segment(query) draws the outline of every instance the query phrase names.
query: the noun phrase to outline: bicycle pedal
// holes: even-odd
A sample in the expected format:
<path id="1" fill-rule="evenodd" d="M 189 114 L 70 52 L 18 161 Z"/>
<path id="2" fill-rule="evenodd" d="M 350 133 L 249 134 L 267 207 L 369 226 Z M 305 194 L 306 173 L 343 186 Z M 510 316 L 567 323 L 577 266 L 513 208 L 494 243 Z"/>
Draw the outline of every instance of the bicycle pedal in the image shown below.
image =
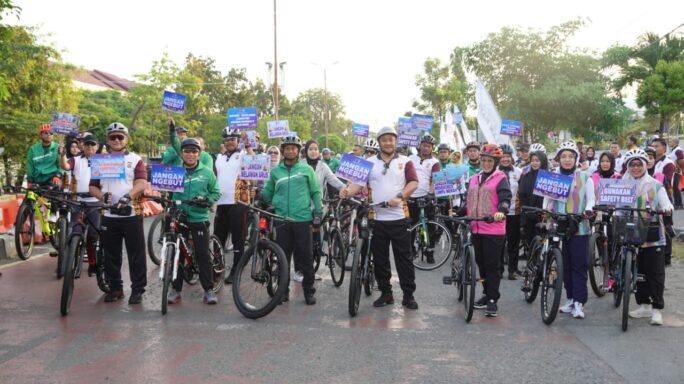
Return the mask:
<path id="1" fill-rule="evenodd" d="M 443 284 L 446 285 L 452 285 L 453 283 L 452 277 L 450 276 L 443 276 Z"/>

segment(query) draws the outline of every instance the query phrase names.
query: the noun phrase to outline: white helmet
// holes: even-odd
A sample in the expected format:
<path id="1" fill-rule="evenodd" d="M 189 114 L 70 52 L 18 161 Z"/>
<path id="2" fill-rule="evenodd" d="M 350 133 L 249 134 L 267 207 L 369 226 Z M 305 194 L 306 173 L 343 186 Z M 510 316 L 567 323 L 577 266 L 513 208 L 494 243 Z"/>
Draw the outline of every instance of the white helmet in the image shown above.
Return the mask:
<path id="1" fill-rule="evenodd" d="M 575 153 L 577 160 L 579 161 L 580 154 L 578 149 L 574 141 L 570 140 L 571 141 L 567 141 L 560 144 L 557 150 L 557 156 L 560 156 L 560 153 L 564 150 L 569 150 Z"/>
<path id="2" fill-rule="evenodd" d="M 394 128 L 390 127 L 383 127 L 378 131 L 377 136 L 376 136 L 379 141 L 380 137 L 386 134 L 391 134 L 395 136 L 395 138 L 398 137 L 396 132 Z"/>
<path id="3" fill-rule="evenodd" d="M 372 149 L 371 150 L 379 151 L 379 144 L 376 140 L 372 138 L 367 138 L 369 139 L 366 139 L 364 146 L 366 150 Z"/>
<path id="4" fill-rule="evenodd" d="M 539 151 L 546 154 L 546 149 L 544 145 L 540 143 L 535 143 L 531 144 L 529 149 L 530 153 L 533 152 Z"/>
<path id="5" fill-rule="evenodd" d="M 631 160 L 638 159 L 642 160 L 645 166 L 648 162 L 648 156 L 644 150 L 640 148 L 630 150 L 624 154 L 625 157 L 624 162 L 628 165 Z"/>
<path id="6" fill-rule="evenodd" d="M 224 139 L 227 138 L 236 138 L 240 139 L 241 135 L 240 131 L 236 129 L 232 129 L 229 127 L 225 127 L 223 130 L 222 135 Z"/>
<path id="7" fill-rule="evenodd" d="M 107 136 L 108 136 L 113 133 L 121 133 L 128 137 L 129 133 L 129 132 L 127 128 L 122 124 L 118 122 L 114 122 L 109 125 L 106 130 Z"/>

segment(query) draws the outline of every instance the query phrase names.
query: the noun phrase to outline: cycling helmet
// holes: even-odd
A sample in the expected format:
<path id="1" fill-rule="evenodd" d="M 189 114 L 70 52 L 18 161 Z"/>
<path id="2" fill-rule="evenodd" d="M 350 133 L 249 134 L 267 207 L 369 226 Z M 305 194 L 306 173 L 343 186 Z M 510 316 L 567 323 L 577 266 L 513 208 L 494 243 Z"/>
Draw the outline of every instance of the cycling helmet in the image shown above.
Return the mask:
<path id="1" fill-rule="evenodd" d="M 502 154 L 505 154 L 513 156 L 514 150 L 510 145 L 506 144 L 502 144 L 500 147 Z"/>
<path id="2" fill-rule="evenodd" d="M 185 149 L 186 148 L 193 148 L 199 151 L 201 151 L 201 147 L 200 142 L 198 139 L 194 138 L 186 138 L 181 144 L 181 150 Z"/>
<path id="3" fill-rule="evenodd" d="M 332 151 L 328 148 L 323 148 L 321 152 L 323 154 L 330 154 L 331 152 Z"/>
<path id="4" fill-rule="evenodd" d="M 629 164 L 632 160 L 639 159 L 643 161 L 643 162 L 645 166 L 648 162 L 648 157 L 647 152 L 639 148 L 633 150 L 629 150 L 625 155 L 625 164 L 629 165 Z"/>
<path id="5" fill-rule="evenodd" d="M 106 130 L 108 136 L 114 133 L 121 133 L 126 136 L 130 135 L 128 130 L 123 124 L 118 122 L 114 122 L 109 125 Z"/>
<path id="6" fill-rule="evenodd" d="M 47 132 L 51 132 L 51 124 L 49 123 L 44 123 L 46 124 L 41 124 L 39 127 L 39 133 Z"/>
<path id="7" fill-rule="evenodd" d="M 544 145 L 539 143 L 534 143 L 530 145 L 529 150 L 531 152 L 535 152 L 539 151 L 543 153 L 546 153 L 546 149 Z"/>
<path id="8" fill-rule="evenodd" d="M 367 139 L 366 140 L 364 146 L 366 150 L 370 150 L 379 151 L 379 144 L 375 139 L 369 138 Z"/>
<path id="9" fill-rule="evenodd" d="M 485 145 L 480 154 L 481 158 L 485 156 L 494 158 L 496 160 L 501 159 L 502 155 L 503 157 L 503 152 L 501 148 L 495 144 L 488 144 L 486 145 Z"/>
<path id="10" fill-rule="evenodd" d="M 579 160 L 580 154 L 578 149 L 574 141 L 570 140 L 571 141 L 567 141 L 560 144 L 557 150 L 557 157 L 560 157 L 561 152 L 565 150 L 568 150 L 573 152 L 578 160 Z"/>
<path id="11" fill-rule="evenodd" d="M 302 144 L 300 138 L 296 136 L 287 136 L 282 139 L 281 144 L 280 143 L 281 148 L 285 147 L 287 145 L 296 145 L 298 148 L 302 148 Z"/>
<path id="12" fill-rule="evenodd" d="M 181 126 L 176 126 L 175 129 L 176 132 L 179 133 L 187 133 L 188 131 L 185 127 Z"/>
<path id="13" fill-rule="evenodd" d="M 440 144 L 439 144 L 437 148 L 437 151 L 446 150 L 450 152 L 451 152 L 451 150 L 448 144 L 444 143 Z"/>
<path id="14" fill-rule="evenodd" d="M 518 143 L 516 147 L 516 150 L 521 151 L 531 151 L 531 147 L 530 144 L 522 142 L 523 143 Z"/>
<path id="15" fill-rule="evenodd" d="M 394 128 L 390 127 L 382 127 L 378 132 L 376 136 L 377 140 L 379 140 L 383 135 L 387 134 L 391 134 L 395 136 L 396 139 L 397 135 L 397 134 Z"/>
<path id="16" fill-rule="evenodd" d="M 649 147 L 651 146 L 644 148 L 644 152 L 645 151 L 647 155 L 652 155 L 654 157 L 656 156 L 656 152 L 654 147 Z"/>
<path id="17" fill-rule="evenodd" d="M 421 145 L 423 143 L 426 143 L 434 145 L 435 143 L 435 138 L 430 134 L 427 134 L 423 135 L 420 141 Z"/>
<path id="18" fill-rule="evenodd" d="M 241 135 L 240 131 L 237 129 L 232 129 L 229 127 L 225 127 L 223 130 L 222 135 L 224 139 L 231 138 L 236 138 L 240 139 Z"/>
<path id="19" fill-rule="evenodd" d="M 481 150 L 481 146 L 479 142 L 474 141 L 467 143 L 465 150 L 466 148 L 466 151 L 471 148 L 475 148 L 479 150 Z"/>

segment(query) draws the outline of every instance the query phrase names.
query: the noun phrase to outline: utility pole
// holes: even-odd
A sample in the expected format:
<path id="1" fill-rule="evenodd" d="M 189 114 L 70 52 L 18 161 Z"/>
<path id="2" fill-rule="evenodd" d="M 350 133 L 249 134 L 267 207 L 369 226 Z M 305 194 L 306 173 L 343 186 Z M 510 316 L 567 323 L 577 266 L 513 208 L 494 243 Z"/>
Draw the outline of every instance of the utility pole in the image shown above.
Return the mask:
<path id="1" fill-rule="evenodd" d="M 327 86 L 327 67 L 335 65 L 339 63 L 339 61 L 336 61 L 328 65 L 322 65 L 312 62 L 311 64 L 318 66 L 323 67 L 324 73 L 324 109 L 323 114 L 325 134 L 325 147 L 328 147 L 329 143 L 329 137 L 328 139 L 329 131 L 329 121 L 331 117 L 329 107 L 328 101 Z"/>
<path id="2" fill-rule="evenodd" d="M 279 120 L 279 105 L 278 101 L 279 97 L 278 82 L 278 69 L 277 46 L 277 22 L 276 1 L 278 0 L 273 0 L 273 13 L 274 21 L 273 19 L 274 27 L 274 73 L 274 110 L 275 120 Z"/>

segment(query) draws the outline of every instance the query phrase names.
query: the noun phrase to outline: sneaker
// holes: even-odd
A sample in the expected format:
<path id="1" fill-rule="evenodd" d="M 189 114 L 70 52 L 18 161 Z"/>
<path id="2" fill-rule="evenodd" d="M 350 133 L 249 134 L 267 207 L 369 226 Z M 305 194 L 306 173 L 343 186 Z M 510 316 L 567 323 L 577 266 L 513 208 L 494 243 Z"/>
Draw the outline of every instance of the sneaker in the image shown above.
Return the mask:
<path id="1" fill-rule="evenodd" d="M 515 272 L 509 272 L 508 275 L 508 280 L 517 280 L 518 276 L 519 275 Z"/>
<path id="2" fill-rule="evenodd" d="M 118 290 L 111 290 L 105 295 L 104 300 L 106 302 L 114 302 L 124 298 L 124 294 L 122 290 L 120 289 Z"/>
<path id="3" fill-rule="evenodd" d="M 181 295 L 182 294 L 174 289 L 172 289 L 167 295 L 167 303 L 170 304 L 176 304 L 180 303 L 182 299 Z"/>
<path id="4" fill-rule="evenodd" d="M 303 274 L 300 272 L 302 271 L 295 271 L 292 277 L 292 279 L 296 282 L 302 282 L 303 280 Z"/>
<path id="5" fill-rule="evenodd" d="M 233 245 L 231 243 L 226 249 L 227 252 L 232 252 L 234 249 Z"/>
<path id="6" fill-rule="evenodd" d="M 218 300 L 216 294 L 211 290 L 206 290 L 204 294 L 203 301 L 205 303 L 209 305 L 214 305 L 218 303 Z"/>
<path id="7" fill-rule="evenodd" d="M 142 302 L 143 298 L 143 292 L 132 292 L 130 298 L 129 296 L 128 304 L 130 305 L 139 304 Z"/>
<path id="8" fill-rule="evenodd" d="M 573 318 L 578 319 L 584 319 L 585 315 L 583 309 L 583 304 L 575 301 L 572 313 Z"/>
<path id="9" fill-rule="evenodd" d="M 225 284 L 232 284 L 234 279 L 234 273 L 232 272 L 234 270 L 231 270 L 231 272 L 226 276 L 225 281 L 224 279 Z"/>
<path id="10" fill-rule="evenodd" d="M 314 293 L 305 293 L 305 303 L 308 305 L 315 305 L 316 303 L 316 298 L 314 297 Z"/>
<path id="11" fill-rule="evenodd" d="M 49 251 L 49 256 L 52 257 L 56 257 L 60 254 L 57 251 L 53 250 L 54 251 Z"/>
<path id="12" fill-rule="evenodd" d="M 49 216 L 48 221 L 51 223 L 56 223 L 57 221 L 57 215 L 55 213 L 51 213 Z"/>
<path id="13" fill-rule="evenodd" d="M 634 318 L 646 318 L 651 317 L 653 316 L 653 312 L 652 305 L 650 304 L 641 304 L 637 309 L 630 311 L 629 312 L 629 317 Z"/>
<path id="14" fill-rule="evenodd" d="M 497 303 L 493 300 L 489 300 L 486 304 L 485 316 L 490 317 L 497 317 L 498 315 L 498 308 Z"/>
<path id="15" fill-rule="evenodd" d="M 487 303 L 488 301 L 486 296 L 482 296 L 481 298 L 474 303 L 474 308 L 477 309 L 483 309 L 487 307 Z"/>
<path id="16" fill-rule="evenodd" d="M 88 255 L 86 254 L 84 254 L 82 258 L 82 261 L 85 263 L 89 262 L 88 261 Z"/>
<path id="17" fill-rule="evenodd" d="M 663 322 L 661 310 L 657 309 L 653 309 L 652 312 L 652 316 L 650 322 L 651 325 L 663 325 Z"/>
<path id="18" fill-rule="evenodd" d="M 433 264 L 435 263 L 434 256 L 432 252 L 428 252 L 426 256 L 426 262 L 429 264 Z"/>
<path id="19" fill-rule="evenodd" d="M 96 265 L 88 265 L 88 268 L 87 272 L 89 277 L 90 277 L 97 274 L 98 273 L 98 269 Z"/>
<path id="20" fill-rule="evenodd" d="M 418 309 L 418 305 L 416 301 L 413 296 L 404 296 L 403 301 L 402 299 L 402 304 L 405 308 L 413 310 L 417 310 Z"/>
<path id="21" fill-rule="evenodd" d="M 383 306 L 394 304 L 394 300 L 391 292 L 389 293 L 385 293 L 381 294 L 381 296 L 373 302 L 373 306 L 376 307 L 385 307 Z"/>
<path id="22" fill-rule="evenodd" d="M 319 280 L 318 281 L 322 280 L 322 275 L 316 273 L 315 276 L 315 280 Z"/>
<path id="23" fill-rule="evenodd" d="M 574 303 L 573 299 L 568 299 L 566 302 L 559 310 L 562 313 L 572 313 L 572 312 L 574 308 Z"/>

